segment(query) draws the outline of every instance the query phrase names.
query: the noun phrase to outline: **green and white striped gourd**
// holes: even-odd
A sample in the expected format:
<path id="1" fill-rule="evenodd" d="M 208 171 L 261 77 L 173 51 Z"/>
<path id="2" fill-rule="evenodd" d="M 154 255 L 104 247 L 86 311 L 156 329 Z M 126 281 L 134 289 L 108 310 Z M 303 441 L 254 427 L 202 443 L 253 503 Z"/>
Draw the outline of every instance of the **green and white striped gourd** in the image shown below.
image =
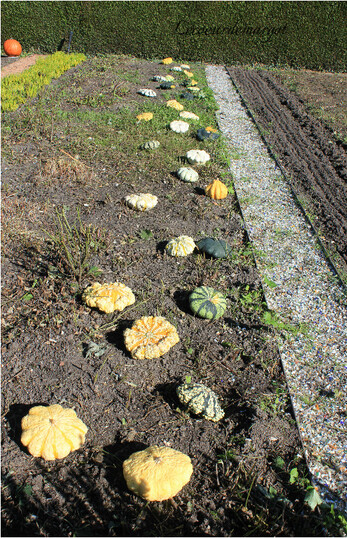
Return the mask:
<path id="1" fill-rule="evenodd" d="M 148 150 L 148 151 L 153 150 L 159 148 L 160 144 L 160 142 L 156 140 L 150 140 L 141 145 L 141 149 Z"/>
<path id="2" fill-rule="evenodd" d="M 206 419 L 216 422 L 220 420 L 224 417 L 224 412 L 220 405 L 216 394 L 210 389 L 204 385 L 199 383 L 186 383 L 177 387 L 176 392 L 179 399 L 183 405 L 187 406 L 188 410 L 197 415 L 201 415 Z"/>
<path id="3" fill-rule="evenodd" d="M 193 168 L 187 167 L 181 167 L 177 172 L 177 174 L 178 178 L 185 182 L 193 183 L 194 182 L 198 181 L 199 175 Z"/>
<path id="4" fill-rule="evenodd" d="M 226 310 L 227 305 L 225 296 L 220 292 L 211 287 L 204 286 L 194 289 L 189 296 L 189 302 L 191 310 L 196 315 L 203 318 L 212 320 L 222 317 Z"/>
<path id="5" fill-rule="evenodd" d="M 165 248 L 168 254 L 175 257 L 184 257 L 192 253 L 196 246 L 194 240 L 190 237 L 185 235 L 181 235 L 176 238 L 171 239 L 167 244 Z"/>
<path id="6" fill-rule="evenodd" d="M 138 93 L 141 95 L 148 97 L 156 97 L 156 95 L 157 95 L 155 91 L 151 89 L 144 88 L 139 90 L 138 90 L 137 94 Z"/>

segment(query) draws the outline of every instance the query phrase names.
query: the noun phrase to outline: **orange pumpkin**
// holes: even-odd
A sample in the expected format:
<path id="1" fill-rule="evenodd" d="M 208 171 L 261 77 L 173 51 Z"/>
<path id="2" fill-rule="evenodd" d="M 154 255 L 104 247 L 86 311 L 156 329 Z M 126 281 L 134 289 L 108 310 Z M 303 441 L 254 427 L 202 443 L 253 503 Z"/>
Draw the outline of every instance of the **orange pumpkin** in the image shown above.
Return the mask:
<path id="1" fill-rule="evenodd" d="M 22 47 L 20 43 L 14 39 L 10 39 L 6 40 L 3 45 L 4 50 L 7 56 L 13 57 L 20 56 L 22 52 Z"/>
<path id="2" fill-rule="evenodd" d="M 216 179 L 211 184 L 206 187 L 205 192 L 210 198 L 215 199 L 223 199 L 227 197 L 228 193 L 228 189 L 226 185 L 222 182 L 220 180 Z"/>

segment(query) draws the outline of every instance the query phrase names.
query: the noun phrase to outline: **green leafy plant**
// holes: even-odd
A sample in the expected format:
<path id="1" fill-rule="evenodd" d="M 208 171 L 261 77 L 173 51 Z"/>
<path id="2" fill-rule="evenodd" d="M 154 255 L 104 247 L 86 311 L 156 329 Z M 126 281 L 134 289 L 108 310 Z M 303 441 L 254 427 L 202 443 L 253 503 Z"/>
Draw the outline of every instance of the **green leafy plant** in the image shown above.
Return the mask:
<path id="1" fill-rule="evenodd" d="M 62 52 L 57 52 L 47 58 L 39 59 L 36 64 L 18 75 L 10 75 L 4 78 L 1 84 L 1 107 L 3 111 L 14 111 L 29 98 L 35 97 L 41 88 L 50 83 L 53 78 L 59 78 L 64 72 L 72 67 L 77 65 L 87 58 L 82 54 L 66 54 Z"/>

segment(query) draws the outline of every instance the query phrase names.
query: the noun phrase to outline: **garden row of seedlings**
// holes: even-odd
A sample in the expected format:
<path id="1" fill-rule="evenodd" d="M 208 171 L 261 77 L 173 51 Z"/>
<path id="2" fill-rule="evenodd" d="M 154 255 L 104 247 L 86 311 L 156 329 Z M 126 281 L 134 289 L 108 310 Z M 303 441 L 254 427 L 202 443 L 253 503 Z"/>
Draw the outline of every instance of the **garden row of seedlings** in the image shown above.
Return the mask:
<path id="1" fill-rule="evenodd" d="M 149 501 L 161 501 L 174 497 L 189 481 L 194 470 L 189 456 L 166 446 L 151 446 L 146 449 L 132 454 L 123 464 L 123 472 L 128 488 L 136 494 Z M 88 428 L 77 416 L 74 410 L 55 404 L 47 407 L 39 406 L 32 407 L 22 421 L 22 432 L 21 441 L 31 455 L 49 460 L 64 458 L 71 452 L 81 447 L 84 442 Z M 124 344 L 133 359 L 154 359 L 160 357 L 180 341 L 176 328 L 162 316 L 144 316 L 134 322 L 133 326 L 124 330 Z M 97 282 L 85 289 L 82 298 L 85 304 L 106 313 L 121 311 L 135 303 L 135 297 L 131 289 L 120 282 L 102 284 Z M 224 413 L 214 392 L 201 383 L 185 383 L 177 387 L 177 395 L 181 403 L 190 411 L 208 420 L 216 422 L 224 418 Z M 165 248 L 169 255 L 177 257 L 187 256 L 197 248 L 215 258 L 226 258 L 231 252 L 231 247 L 223 240 L 204 238 L 196 243 L 190 236 L 182 235 L 169 240 Z M 225 295 L 211 287 L 202 286 L 195 289 L 190 293 L 189 302 L 193 314 L 211 320 L 220 318 L 225 313 L 227 305 Z M 170 129 L 177 133 L 186 133 L 190 126 L 186 120 L 199 120 L 199 116 L 187 111 L 177 100 L 168 100 L 166 105 L 177 110 L 181 119 L 170 122 Z M 158 198 L 149 192 L 127 195 L 124 202 L 130 207 L 141 212 L 150 210 L 157 204 Z M 186 77 L 183 83 L 190 97 L 200 91 L 188 65 L 183 64 L 170 68 L 171 71 L 183 73 Z M 228 194 L 228 187 L 217 179 L 205 188 L 205 194 L 214 199 L 224 199 Z M 193 149 L 186 153 L 187 161 L 193 166 L 203 166 L 211 157 L 205 150 Z M 198 179 L 198 172 L 191 167 L 181 167 L 176 174 L 182 181 L 195 183 Z M 200 141 L 206 138 L 216 139 L 220 135 L 211 127 L 198 129 L 197 136 Z M 170 74 L 165 77 L 157 76 L 153 79 L 160 84 L 161 89 L 173 88 L 174 77 Z M 151 151 L 159 147 L 160 141 L 151 140 L 144 143 L 142 148 Z M 141 89 L 137 92 L 147 97 L 156 97 L 156 92 L 151 89 Z M 153 117 L 152 113 L 146 112 L 137 116 L 138 121 L 150 121 Z M 172 58 L 166 58 L 161 62 L 167 66 L 172 63 Z"/>

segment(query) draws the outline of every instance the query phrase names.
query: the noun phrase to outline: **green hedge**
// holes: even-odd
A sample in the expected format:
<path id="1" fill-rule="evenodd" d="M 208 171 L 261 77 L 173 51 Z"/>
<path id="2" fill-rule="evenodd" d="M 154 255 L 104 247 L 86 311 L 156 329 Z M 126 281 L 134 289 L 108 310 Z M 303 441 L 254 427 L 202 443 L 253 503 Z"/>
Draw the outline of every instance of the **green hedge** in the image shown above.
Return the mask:
<path id="1" fill-rule="evenodd" d="M 285 65 L 315 69 L 346 70 L 346 45 L 347 40 L 345 20 L 347 11 L 347 3 L 338 1 L 324 2 L 217 1 L 129 1 L 2 1 L 2 40 L 12 37 L 21 42 L 24 51 L 39 51 L 43 53 L 52 53 L 61 48 L 66 52 L 70 30 L 74 30 L 70 51 L 88 54 L 105 53 L 121 53 L 154 59 L 171 56 L 178 60 L 211 62 L 231 64 L 243 63 L 252 64 L 256 62 L 272 65 Z"/>

